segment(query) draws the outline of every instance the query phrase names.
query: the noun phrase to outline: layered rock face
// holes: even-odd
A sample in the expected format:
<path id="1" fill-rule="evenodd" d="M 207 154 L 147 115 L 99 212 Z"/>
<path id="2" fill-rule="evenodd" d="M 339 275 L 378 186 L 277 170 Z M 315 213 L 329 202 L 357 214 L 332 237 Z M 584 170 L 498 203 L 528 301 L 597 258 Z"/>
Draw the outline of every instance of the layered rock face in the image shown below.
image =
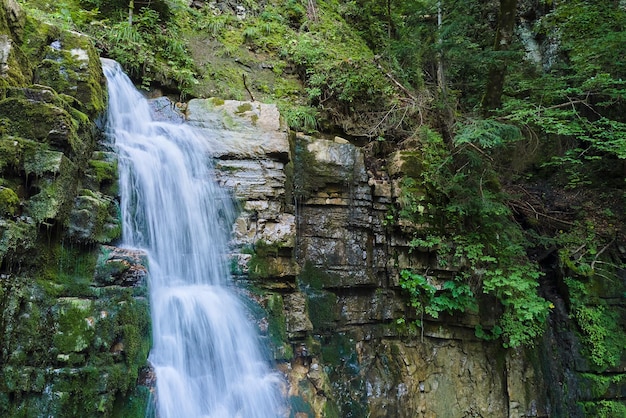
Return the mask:
<path id="1" fill-rule="evenodd" d="M 230 190 L 240 206 L 232 241 L 233 272 L 263 311 L 258 317 L 260 331 L 266 336 L 281 370 L 286 373 L 292 417 L 380 417 L 545 416 L 547 412 L 539 377 L 524 353 L 503 349 L 498 343 L 479 340 L 474 335 L 474 326 L 482 321 L 478 316 L 448 317 L 424 322 L 423 332 L 399 325 L 397 319 L 411 316 L 398 284 L 399 270 L 409 267 L 433 268 L 433 275 L 449 276 L 451 271 L 438 270 L 431 254 L 409 251 L 407 239 L 384 224 L 387 212 L 399 194 L 394 176 L 375 176 L 367 171 L 361 149 L 338 137 L 332 140 L 296 134 L 289 135 L 272 105 L 210 99 L 190 101 L 187 113 L 188 121 L 201 129 L 214 150 L 216 174 L 221 184 Z M 387 170 L 399 177 L 407 160 L 401 155 L 390 156 Z"/>
<path id="2" fill-rule="evenodd" d="M 120 412 L 126 407 L 142 409 L 141 402 L 127 402 L 135 390 L 140 369 L 145 366 L 150 342 L 146 260 L 145 255 L 104 245 L 118 239 L 121 231 L 116 194 L 117 180 L 115 155 L 107 150 L 95 122 L 104 117 L 106 93 L 98 55 L 87 37 L 51 26 L 26 16 L 14 0 L 0 0 L 0 396 L 0 416 L 109 416 L 115 413 L 131 416 L 132 411 Z"/>

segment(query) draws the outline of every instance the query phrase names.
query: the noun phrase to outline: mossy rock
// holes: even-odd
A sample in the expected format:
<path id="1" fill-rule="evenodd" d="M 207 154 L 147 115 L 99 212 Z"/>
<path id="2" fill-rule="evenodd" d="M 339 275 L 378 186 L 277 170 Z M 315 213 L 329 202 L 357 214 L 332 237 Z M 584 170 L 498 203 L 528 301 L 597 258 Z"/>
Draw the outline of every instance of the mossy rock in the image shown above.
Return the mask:
<path id="1" fill-rule="evenodd" d="M 356 349 L 356 341 L 349 334 L 343 333 L 336 333 L 336 334 L 322 338 L 322 359 L 324 364 L 328 366 L 329 376 L 336 398 L 337 406 L 341 413 L 339 416 L 355 416 L 363 417 L 368 416 L 365 383 Z"/>
<path id="2" fill-rule="evenodd" d="M 27 60 L 19 47 L 22 41 L 23 37 L 25 22 L 25 14 L 19 5 L 14 1 L 3 1 L 0 7 L 0 52 L 2 58 L 0 64 L 0 93 L 3 87 L 21 85 L 25 84 L 27 80 L 31 78 L 31 74 L 27 64 Z"/>
<path id="3" fill-rule="evenodd" d="M 267 313 L 268 327 L 268 334 L 270 341 L 270 349 L 272 350 L 275 359 L 291 359 L 293 356 L 293 350 L 287 336 L 285 310 L 284 303 L 282 295 L 274 293 L 266 295 L 264 306 Z"/>
<path id="4" fill-rule="evenodd" d="M 11 97 L 0 101 L 0 114 L 6 115 L 11 122 L 8 128 L 8 134 L 49 144 L 60 150 L 68 150 L 72 137 L 76 136 L 77 127 L 74 122 L 70 114 L 62 108 L 51 104 L 34 102 L 27 99 Z"/>
<path id="5" fill-rule="evenodd" d="M 79 105 L 78 109 L 93 119 L 102 114 L 106 108 L 106 96 L 105 81 L 99 59 L 99 55 L 95 48 L 91 39 L 85 35 L 57 27 L 28 16 L 24 26 L 24 40 L 20 47 L 25 53 L 25 57 L 31 62 L 32 74 L 28 79 L 34 80 L 38 84 L 49 86 L 58 93 L 73 97 Z"/>
<path id="6" fill-rule="evenodd" d="M 31 197 L 27 202 L 25 206 L 28 214 L 38 223 L 46 222 L 52 220 L 56 220 L 62 222 L 68 216 L 76 192 L 77 174 L 76 167 L 70 160 L 62 156 L 58 167 L 59 173 L 56 177 L 48 176 L 36 179 L 33 183 L 32 187 L 38 188 L 39 192 Z"/>
<path id="7" fill-rule="evenodd" d="M 337 283 L 341 282 L 339 277 L 336 275 L 328 273 L 321 268 L 317 267 L 311 262 L 307 261 L 304 266 L 297 279 L 298 286 L 304 291 L 308 289 L 317 290 L 321 290 L 328 287 L 336 287 Z"/>
<path id="8" fill-rule="evenodd" d="M 25 60 L 21 53 L 13 47 L 11 38 L 5 34 L 0 34 L 0 54 L 2 55 L 0 65 L 0 93 L 4 89 L 11 86 L 17 86 L 26 84 L 30 76 L 29 70 L 25 69 L 23 64 Z"/>
<path id="9" fill-rule="evenodd" d="M 282 277 L 290 275 L 297 271 L 297 266 L 289 261 L 285 263 L 279 255 L 281 247 L 280 243 L 267 243 L 262 240 L 255 242 L 254 248 L 248 251 L 253 255 L 248 262 L 248 274 L 250 278 L 255 280 L 276 277 Z"/>
<path id="10" fill-rule="evenodd" d="M 97 190 L 109 196 L 117 196 L 119 192 L 118 177 L 118 161 L 115 153 L 104 151 L 97 151 L 92 154 L 92 158 L 88 163 L 88 169 L 85 175 L 93 182 L 89 187 Z"/>
<path id="11" fill-rule="evenodd" d="M 13 265 L 23 264 L 28 265 L 32 260 L 32 251 L 36 248 L 37 234 L 36 225 L 32 222 L 7 220 L 0 218 L 0 264 Z"/>
<path id="12" fill-rule="evenodd" d="M 6 178 L 12 176 L 19 176 L 23 169 L 25 153 L 33 150 L 39 148 L 40 144 L 17 137 L 8 136 L 0 137 L 0 173 Z"/>
<path id="13" fill-rule="evenodd" d="M 74 241 L 86 243 L 109 243 L 121 237 L 121 220 L 119 214 L 119 208 L 116 202 L 110 197 L 104 195 L 99 192 L 95 192 L 83 189 L 80 193 L 74 200 L 74 204 L 68 219 L 67 235 Z"/>
<path id="14" fill-rule="evenodd" d="M 57 319 L 58 326 L 54 341 L 54 346 L 60 354 L 56 356 L 59 362 L 70 362 L 71 357 L 68 355 L 74 352 L 79 353 L 84 351 L 93 344 L 95 333 L 93 322 L 89 320 L 92 312 L 93 301 L 89 299 L 83 299 L 74 297 L 70 298 L 65 297 L 58 300 L 57 304 L 58 308 Z M 82 363 L 85 359 L 79 359 L 78 363 Z M 76 364 L 69 364 L 73 366 Z"/>
<path id="15" fill-rule="evenodd" d="M 146 287 L 148 272 L 148 262 L 146 253 L 140 250 L 121 249 L 117 247 L 102 245 L 98 255 L 94 277 L 96 286 L 110 286 L 112 285 L 134 287 Z"/>
<path id="16" fill-rule="evenodd" d="M 340 143 L 305 135 L 298 133 L 290 137 L 290 142 L 293 158 L 293 171 L 292 180 L 294 197 L 301 199 L 307 199 L 315 193 L 328 185 L 336 185 L 340 187 L 348 188 L 357 181 L 365 180 L 361 153 L 356 147 L 350 144 Z"/>
<path id="17" fill-rule="evenodd" d="M 0 393 L 7 394 L 12 402 L 0 398 L 0 413 L 4 416 L 24 416 L 18 411 L 45 411 L 56 416 L 113 416 L 134 392 L 137 385 L 139 373 L 145 366 L 151 342 L 148 298 L 136 297 L 133 289 L 112 285 L 90 294 L 80 295 L 84 290 L 75 285 L 79 282 L 91 287 L 96 263 L 96 252 L 89 252 L 83 247 L 68 247 L 58 244 L 51 252 L 48 265 L 37 280 L 14 278 L 0 281 L 0 312 L 4 320 L 0 324 L 0 330 L 5 337 L 2 350 L 8 361 L 0 371 Z M 46 286 L 47 281 L 55 286 Z"/>
<path id="18" fill-rule="evenodd" d="M 17 214 L 20 203 L 19 197 L 17 195 L 12 189 L 0 186 L 0 216 L 14 216 Z"/>
<path id="19" fill-rule="evenodd" d="M 46 147 L 40 145 L 25 152 L 23 168 L 27 175 L 33 174 L 37 177 L 42 177 L 46 175 L 56 176 L 72 165 L 62 152 L 46 150 Z"/>
<path id="20" fill-rule="evenodd" d="M 412 151 L 398 151 L 392 154 L 388 159 L 387 166 L 389 175 L 393 177 L 398 177 L 407 176 L 415 179 L 419 179 L 423 171 L 423 155 L 418 151 L 410 150 Z"/>

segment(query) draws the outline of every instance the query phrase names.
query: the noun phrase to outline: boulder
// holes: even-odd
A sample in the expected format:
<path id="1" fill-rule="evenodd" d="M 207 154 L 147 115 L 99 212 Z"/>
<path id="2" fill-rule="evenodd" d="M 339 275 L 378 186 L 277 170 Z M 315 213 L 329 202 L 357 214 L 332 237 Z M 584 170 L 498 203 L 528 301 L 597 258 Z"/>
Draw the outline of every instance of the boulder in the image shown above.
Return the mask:
<path id="1" fill-rule="evenodd" d="M 263 103 L 215 99 L 194 99 L 189 102 L 186 111 L 187 121 L 198 129 L 209 144 L 213 155 L 221 159 L 242 159 L 263 157 L 267 156 L 274 157 L 284 162 L 288 160 L 289 150 L 289 144 L 285 125 L 282 121 L 276 105 Z"/>

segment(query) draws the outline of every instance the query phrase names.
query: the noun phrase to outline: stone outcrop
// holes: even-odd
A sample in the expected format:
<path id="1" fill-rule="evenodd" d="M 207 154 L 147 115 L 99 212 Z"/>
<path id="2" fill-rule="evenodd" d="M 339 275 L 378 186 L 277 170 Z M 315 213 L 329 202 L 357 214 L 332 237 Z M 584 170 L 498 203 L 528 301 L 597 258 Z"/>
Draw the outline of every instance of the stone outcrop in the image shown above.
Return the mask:
<path id="1" fill-rule="evenodd" d="M 209 99 L 190 101 L 186 117 L 212 145 L 217 179 L 241 205 L 232 233 L 233 273 L 242 283 L 248 283 L 256 301 L 265 310 L 266 319 L 259 321 L 280 369 L 286 374 L 292 416 L 326 417 L 361 416 L 381 417 L 546 416 L 546 405 L 539 378 L 524 352 L 503 349 L 499 343 L 480 340 L 474 334 L 474 326 L 481 321 L 477 315 L 426 320 L 422 331 L 398 325 L 397 320 L 410 314 L 398 283 L 401 268 L 435 265 L 429 252 L 409 252 L 407 239 L 384 224 L 387 212 L 398 196 L 398 184 L 391 175 L 375 177 L 366 169 L 362 150 L 337 137 L 332 140 L 288 133 L 273 106 L 256 103 Z M 392 155 L 387 163 L 394 175 L 410 167 L 405 160 L 410 156 Z M 434 269 L 434 275 L 450 277 L 451 270 Z"/>

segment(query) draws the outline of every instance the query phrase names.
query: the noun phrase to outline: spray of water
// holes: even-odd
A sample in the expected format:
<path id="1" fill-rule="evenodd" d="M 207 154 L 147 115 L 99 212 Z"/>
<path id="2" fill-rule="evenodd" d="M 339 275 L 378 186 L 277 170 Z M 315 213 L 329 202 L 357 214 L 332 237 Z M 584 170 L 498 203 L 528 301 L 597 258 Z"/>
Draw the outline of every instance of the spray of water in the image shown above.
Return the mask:
<path id="1" fill-rule="evenodd" d="M 149 357 L 157 376 L 157 413 L 160 418 L 180 417 L 243 418 L 273 418 L 281 415 L 280 378 L 270 368 L 242 303 L 229 286 L 229 275 L 224 258 L 228 230 L 233 218 L 230 200 L 214 183 L 208 156 L 207 142 L 186 125 L 153 121 L 148 104 L 115 62 L 103 59 L 104 71 L 108 81 L 109 103 L 107 131 L 119 154 L 119 170 L 124 246 L 144 249 L 149 253 L 151 306 L 153 329 L 153 348 Z"/>

